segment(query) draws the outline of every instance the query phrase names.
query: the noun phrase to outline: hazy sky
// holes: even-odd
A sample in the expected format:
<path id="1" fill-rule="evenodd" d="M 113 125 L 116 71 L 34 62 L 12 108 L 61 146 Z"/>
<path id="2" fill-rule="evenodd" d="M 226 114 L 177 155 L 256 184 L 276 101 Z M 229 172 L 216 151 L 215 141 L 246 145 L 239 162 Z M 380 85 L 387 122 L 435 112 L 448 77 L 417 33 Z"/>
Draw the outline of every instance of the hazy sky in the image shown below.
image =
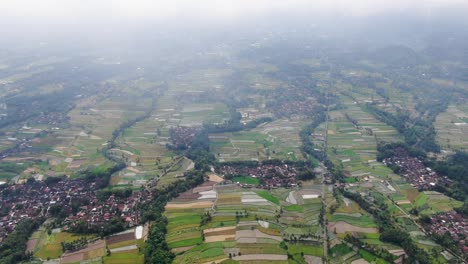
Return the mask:
<path id="1" fill-rule="evenodd" d="M 300 10 L 317 11 L 360 16 L 374 14 L 387 11 L 397 11 L 410 9 L 421 12 L 430 12 L 445 6 L 458 7 L 468 7 L 468 0 L 164 0 L 37 0 L 0 0 L 0 17 L 12 19 L 23 22 L 42 21 L 81 21 L 139 19 L 161 19 L 177 17 L 192 16 L 199 18 L 230 19 L 241 17 L 273 12 L 295 11 Z"/>
<path id="2" fill-rule="evenodd" d="M 54 38 L 63 41 L 93 41 L 100 44 L 100 40 L 115 38 L 128 38 L 129 34 L 139 33 L 143 36 L 151 36 L 156 32 L 174 32 L 181 29 L 200 33 L 219 30 L 234 33 L 238 30 L 252 30 L 271 27 L 276 30 L 278 26 L 317 25 L 319 29 L 327 30 L 324 26 L 332 26 L 346 33 L 353 24 L 349 22 L 355 17 L 360 19 L 370 17 L 361 23 L 375 25 L 381 17 L 388 21 L 382 30 L 387 32 L 393 30 L 394 25 L 403 28 L 407 26 L 414 30 L 404 18 L 409 19 L 415 18 L 430 21 L 440 10 L 458 10 L 457 17 L 465 22 L 465 15 L 468 11 L 468 0 L 0 0 L 0 31 L 3 37 L 0 41 L 12 46 L 16 43 L 27 43 L 27 39 L 51 42 Z M 445 18 L 453 15 L 443 14 Z"/>

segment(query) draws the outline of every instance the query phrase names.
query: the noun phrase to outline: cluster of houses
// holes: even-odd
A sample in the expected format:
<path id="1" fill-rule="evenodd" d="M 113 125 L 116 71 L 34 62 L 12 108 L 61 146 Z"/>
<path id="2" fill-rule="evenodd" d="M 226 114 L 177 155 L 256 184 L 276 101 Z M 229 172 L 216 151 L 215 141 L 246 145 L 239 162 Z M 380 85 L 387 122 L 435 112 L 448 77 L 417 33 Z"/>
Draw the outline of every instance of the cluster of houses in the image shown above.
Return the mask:
<path id="1" fill-rule="evenodd" d="M 444 213 L 435 215 L 431 217 L 431 223 L 425 227 L 430 233 L 434 234 L 443 235 L 448 232 L 455 242 L 457 242 L 460 249 L 464 254 L 468 254 L 468 219 L 461 214 L 454 211 Z"/>
<path id="2" fill-rule="evenodd" d="M 71 214 L 63 221 L 64 229 L 65 230 L 72 228 L 79 222 L 83 221 L 87 223 L 89 228 L 104 226 L 111 221 L 114 217 L 118 217 L 122 219 L 129 228 L 138 225 L 140 222 L 140 218 L 137 209 L 138 204 L 142 202 L 150 202 L 152 196 L 147 192 L 133 192 L 131 196 L 124 198 L 117 197 L 113 194 L 107 199 L 103 201 L 99 201 L 96 197 L 92 197 L 90 204 L 81 206 L 76 214 Z"/>
<path id="3" fill-rule="evenodd" d="M 282 187 L 292 187 L 297 186 L 297 177 L 299 173 L 297 169 L 293 165 L 283 164 L 274 165 L 272 164 L 260 164 L 254 167 L 244 166 L 238 166 L 224 165 L 220 167 L 218 173 L 224 177 L 228 179 L 238 175 L 247 176 L 260 179 L 260 185 L 256 187 L 267 189 Z"/>
<path id="4" fill-rule="evenodd" d="M 42 113 L 37 117 L 33 121 L 37 124 L 47 125 L 50 127 L 63 127 L 69 120 L 70 119 L 66 113 L 67 112 L 49 112 L 45 113 Z"/>
<path id="5" fill-rule="evenodd" d="M 104 225 L 110 221 L 113 217 L 119 217 L 126 222 L 128 226 L 135 226 L 139 220 L 137 208 L 138 203 L 151 200 L 151 194 L 147 192 L 134 192 L 129 196 L 124 198 L 120 198 L 113 195 L 105 199 L 98 199 L 97 194 L 97 187 L 95 182 L 91 182 L 84 179 L 65 179 L 47 184 L 39 181 L 32 181 L 25 184 L 4 186 L 0 191 L 0 242 L 10 233 L 14 230 L 16 226 L 21 220 L 26 218 L 35 219 L 42 217 L 60 216 L 65 219 L 63 223 L 66 227 L 73 224 L 78 221 L 83 221 L 87 222 L 89 226 Z"/>
<path id="6" fill-rule="evenodd" d="M 272 112 L 277 116 L 290 116 L 294 115 L 305 116 L 310 116 L 316 112 L 317 100 L 312 96 L 314 96 L 313 92 L 305 87 L 288 86 L 286 87 L 282 87 L 282 89 L 278 89 L 274 90 L 271 94 L 275 100 L 267 105 L 268 109 Z"/>
<path id="7" fill-rule="evenodd" d="M 30 138 L 24 138 L 20 139 L 12 137 L 8 137 L 7 140 L 13 143 L 13 145 L 0 153 L 0 159 L 3 159 L 10 156 L 27 150 L 31 148 L 32 148 L 32 139 Z"/>
<path id="8" fill-rule="evenodd" d="M 272 110 L 277 116 L 293 116 L 291 115 L 309 116 L 315 112 L 316 112 L 316 103 L 314 99 L 308 99 L 304 101 L 283 101 L 273 107 Z"/>
<path id="9" fill-rule="evenodd" d="M 179 127 L 174 127 L 169 130 L 170 134 L 171 142 L 175 147 L 180 148 L 188 148 L 192 142 L 196 134 L 201 129 L 198 127 L 193 127 L 181 126 Z"/>
<path id="10" fill-rule="evenodd" d="M 22 152 L 26 152 L 30 151 L 37 139 L 43 137 L 48 134 L 53 130 L 56 130 L 60 128 L 55 127 L 48 129 L 34 129 L 28 126 L 24 126 L 18 131 L 25 135 L 20 138 L 14 137 L 14 133 L 10 132 L 6 134 L 6 140 L 11 143 L 10 147 L 1 152 L 0 153 L 0 159 L 6 158 Z"/>
<path id="11" fill-rule="evenodd" d="M 263 118 L 273 118 L 273 114 L 268 112 L 260 111 L 259 109 L 253 108 L 241 108 L 237 110 L 240 112 L 242 117 L 241 121 L 244 125 L 251 121 L 252 121 Z"/>
<path id="12" fill-rule="evenodd" d="M 396 148 L 395 151 L 395 155 L 389 158 L 384 159 L 383 163 L 389 167 L 396 166 L 400 168 L 399 174 L 403 176 L 412 186 L 421 190 L 426 190 L 431 189 L 437 185 L 451 185 L 451 181 L 448 177 L 444 177 L 440 176 L 434 171 L 430 168 L 426 167 L 422 161 L 418 158 L 409 156 L 407 152 L 402 148 Z"/>

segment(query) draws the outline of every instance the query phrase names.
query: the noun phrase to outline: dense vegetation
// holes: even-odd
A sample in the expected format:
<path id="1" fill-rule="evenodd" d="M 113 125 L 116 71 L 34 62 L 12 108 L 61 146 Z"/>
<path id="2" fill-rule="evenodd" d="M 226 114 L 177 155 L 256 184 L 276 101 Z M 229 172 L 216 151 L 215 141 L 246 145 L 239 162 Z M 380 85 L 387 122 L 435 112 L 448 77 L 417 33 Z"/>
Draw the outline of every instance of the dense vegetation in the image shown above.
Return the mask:
<path id="1" fill-rule="evenodd" d="M 45 219 L 38 219 L 34 220 L 30 219 L 25 219 L 18 223 L 15 229 L 0 245 L 0 264 L 12 264 L 21 262 L 30 259 L 32 255 L 26 251 L 26 244 L 30 236 L 40 225 Z"/>
<path id="2" fill-rule="evenodd" d="M 326 155 L 325 151 L 321 152 L 316 151 L 311 136 L 316 128 L 322 123 L 326 121 L 326 115 L 324 109 L 320 110 L 322 111 L 317 112 L 317 114 L 313 117 L 313 121 L 307 125 L 300 131 L 299 135 L 302 142 L 302 148 L 303 152 L 319 160 L 324 160 Z"/>
<path id="3" fill-rule="evenodd" d="M 145 221 L 150 221 L 155 222 L 151 226 L 147 242 L 145 245 L 145 263 L 156 263 L 167 264 L 172 263 L 174 255 L 169 248 L 165 238 L 167 231 L 166 227 L 168 222 L 166 217 L 163 214 L 166 203 L 177 196 L 179 194 L 202 183 L 204 179 L 204 171 L 192 171 L 185 174 L 185 180 L 178 181 L 172 184 L 163 190 L 155 192 L 154 199 L 151 204 L 142 204 L 140 209 L 143 213 L 143 217 Z"/>
<path id="4" fill-rule="evenodd" d="M 446 160 L 426 159 L 426 165 L 432 168 L 440 175 L 445 175 L 454 180 L 454 184 L 448 188 L 439 187 L 439 191 L 446 193 L 456 199 L 463 201 L 466 199 L 468 192 L 468 185 L 466 179 L 467 174 L 468 176 L 468 153 L 460 151 L 451 156 Z"/>
<path id="5" fill-rule="evenodd" d="M 374 216 L 379 227 L 379 230 L 381 234 L 380 239 L 385 242 L 393 243 L 402 247 L 408 255 L 408 259 L 404 259 L 404 263 L 416 263 L 416 261 L 422 264 L 430 264 L 434 261 L 431 256 L 423 250 L 418 247 L 413 240 L 408 232 L 398 225 L 392 217 L 386 204 L 373 199 L 367 199 L 361 196 L 360 194 L 344 190 L 341 190 L 344 196 L 355 201 L 362 208 Z M 370 201 L 374 200 L 374 202 Z"/>
<path id="6" fill-rule="evenodd" d="M 69 228 L 70 232 L 80 234 L 98 234 L 101 238 L 118 232 L 124 231 L 127 225 L 122 218 L 118 217 L 114 217 L 105 225 L 90 225 L 85 221 L 79 221 Z"/>
<path id="7" fill-rule="evenodd" d="M 141 204 L 139 209 L 142 213 L 143 221 L 149 221 L 153 222 L 150 229 L 144 252 L 145 256 L 145 263 L 155 263 L 170 264 L 175 256 L 170 250 L 166 241 L 167 226 L 168 222 L 166 217 L 163 214 L 167 202 L 176 197 L 181 193 L 198 185 L 203 183 L 205 172 L 209 170 L 211 165 L 215 163 L 215 158 L 213 154 L 209 152 L 209 145 L 208 134 L 205 130 L 201 130 L 196 136 L 186 154 L 188 158 L 192 159 L 195 163 L 195 170 L 189 171 L 184 174 L 185 180 L 179 180 L 171 184 L 164 189 L 160 190 L 154 192 L 154 200 L 149 204 Z"/>
<path id="8" fill-rule="evenodd" d="M 435 141 L 436 132 L 433 126 L 433 120 L 429 120 L 420 118 L 415 119 L 411 117 L 409 113 L 401 111 L 399 111 L 395 114 L 384 111 L 371 104 L 367 104 L 366 109 L 377 118 L 381 121 L 396 128 L 399 133 L 403 135 L 406 143 L 411 146 L 424 150 L 424 151 L 439 152 L 440 148 Z"/>

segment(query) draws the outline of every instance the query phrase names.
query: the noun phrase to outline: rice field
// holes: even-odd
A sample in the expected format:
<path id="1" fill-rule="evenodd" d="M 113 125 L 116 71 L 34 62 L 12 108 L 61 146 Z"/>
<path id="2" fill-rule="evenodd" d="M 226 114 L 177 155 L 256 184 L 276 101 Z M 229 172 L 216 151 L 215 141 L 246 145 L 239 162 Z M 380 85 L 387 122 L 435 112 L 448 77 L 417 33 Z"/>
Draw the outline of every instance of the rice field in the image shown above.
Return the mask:
<path id="1" fill-rule="evenodd" d="M 465 105 L 457 105 L 449 105 L 446 111 L 438 115 L 434 124 L 437 134 L 437 142 L 443 149 L 455 151 L 456 150 L 466 150 L 468 147 L 468 107 Z"/>
<path id="2" fill-rule="evenodd" d="M 301 142 L 299 136 L 299 132 L 302 126 L 306 124 L 306 120 L 294 121 L 282 119 L 260 125 L 256 128 L 249 131 L 245 131 L 229 133 L 222 133 L 210 134 L 210 148 L 220 162 L 247 160 L 254 160 L 258 161 L 272 159 L 293 160 L 291 161 L 304 160 L 301 150 Z"/>
<path id="3" fill-rule="evenodd" d="M 395 129 L 377 120 L 354 101 L 344 96 L 340 98 L 347 109 L 334 111 L 330 112 L 330 120 L 328 126 L 328 143 L 327 154 L 336 165 L 343 167 L 348 177 L 357 178 L 361 180 L 368 180 L 371 176 L 383 179 L 390 179 L 393 173 L 389 168 L 376 161 L 377 147 L 377 141 L 383 141 L 390 142 L 401 141 L 400 137 Z M 324 126 L 320 126 L 315 133 L 325 134 Z M 357 126 L 351 122 L 356 122 Z"/>
<path id="4" fill-rule="evenodd" d="M 278 245 L 285 238 L 308 236 L 315 236 L 321 233 L 318 223 L 318 216 L 321 206 L 320 198 L 309 199 L 302 205 L 289 204 L 284 201 L 289 191 L 281 188 L 272 191 L 242 188 L 235 184 L 216 186 L 217 198 L 213 207 L 176 209 L 168 206 L 165 213 L 169 221 L 167 239 L 169 246 L 177 255 L 174 263 L 204 263 L 226 259 L 236 256 L 252 256 L 260 254 L 279 255 L 286 257 L 286 251 Z M 306 254 L 319 257 L 323 255 L 323 246 L 317 241 L 312 244 L 299 243 L 291 246 L 290 254 L 299 254 L 302 250 Z M 294 219 L 304 219 L 302 228 L 294 228 L 284 224 Z M 211 214 L 209 220 L 203 221 L 207 213 Z M 181 204 L 182 200 L 177 199 L 173 201 Z M 189 206 L 190 200 L 185 203 Z"/>

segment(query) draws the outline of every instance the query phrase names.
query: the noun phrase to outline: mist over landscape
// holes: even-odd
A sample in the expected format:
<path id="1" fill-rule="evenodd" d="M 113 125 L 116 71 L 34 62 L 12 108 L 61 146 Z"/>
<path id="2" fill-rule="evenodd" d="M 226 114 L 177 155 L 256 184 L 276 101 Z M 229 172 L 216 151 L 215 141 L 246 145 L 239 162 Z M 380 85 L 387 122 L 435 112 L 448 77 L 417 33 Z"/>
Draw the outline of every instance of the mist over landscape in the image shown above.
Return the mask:
<path id="1" fill-rule="evenodd" d="M 468 151 L 468 2 L 460 0 L 396 1 L 219 0 L 178 1 L 5 0 L 0 2 L 0 203 L 0 263 L 224 263 L 354 264 L 373 263 L 466 263 L 468 259 Z"/>

